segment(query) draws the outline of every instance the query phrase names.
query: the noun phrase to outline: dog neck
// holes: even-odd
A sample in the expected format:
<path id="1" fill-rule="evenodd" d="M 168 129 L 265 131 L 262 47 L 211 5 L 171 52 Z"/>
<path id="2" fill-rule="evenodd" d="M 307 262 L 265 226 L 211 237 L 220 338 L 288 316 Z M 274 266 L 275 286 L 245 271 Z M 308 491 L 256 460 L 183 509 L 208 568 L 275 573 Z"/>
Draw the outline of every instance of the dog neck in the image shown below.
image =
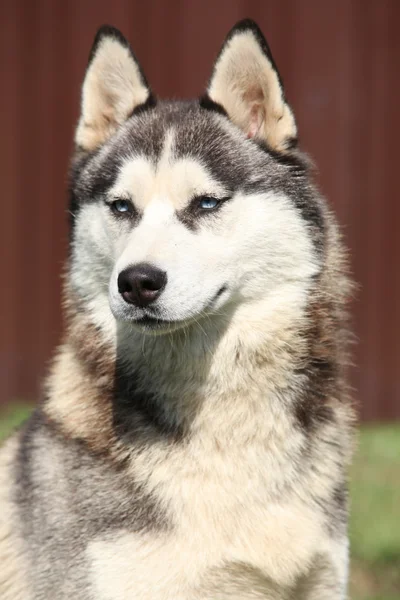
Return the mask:
<path id="1" fill-rule="evenodd" d="M 218 423 L 218 430 L 212 434 L 231 436 L 236 428 L 244 429 L 247 414 L 268 410 L 267 405 L 272 398 L 285 397 L 293 402 L 293 389 L 302 377 L 301 372 L 309 349 L 307 305 L 309 295 L 292 289 L 263 301 L 228 308 L 224 314 L 202 319 L 170 334 L 145 335 L 124 324 L 117 324 L 113 341 L 91 322 L 90 318 L 70 294 L 67 303 L 67 336 L 55 360 L 48 384 L 48 397 L 45 407 L 47 414 L 72 436 L 86 440 L 94 449 L 103 451 L 121 443 L 126 447 L 141 436 L 156 435 L 174 439 L 202 429 L 213 431 L 212 422 Z M 231 402 L 235 402 L 235 411 L 230 410 Z M 222 413 L 220 419 L 216 418 L 217 411 Z"/>

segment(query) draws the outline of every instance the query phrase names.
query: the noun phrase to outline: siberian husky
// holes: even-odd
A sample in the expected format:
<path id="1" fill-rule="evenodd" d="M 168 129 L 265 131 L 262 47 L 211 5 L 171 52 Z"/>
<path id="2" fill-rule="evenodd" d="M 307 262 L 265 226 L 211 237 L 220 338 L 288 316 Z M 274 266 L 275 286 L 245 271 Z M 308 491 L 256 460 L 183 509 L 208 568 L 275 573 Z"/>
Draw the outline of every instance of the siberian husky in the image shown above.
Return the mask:
<path id="1" fill-rule="evenodd" d="M 298 150 L 296 122 L 267 42 L 255 23 L 246 19 L 232 28 L 216 60 L 205 94 L 198 101 L 157 101 L 126 39 L 114 28 L 102 26 L 95 39 L 83 84 L 81 109 L 70 179 L 72 241 L 64 286 L 66 333 L 53 363 L 42 401 L 28 422 L 4 444 L 0 454 L 0 600 L 252 600 L 343 600 L 346 596 L 348 560 L 346 473 L 352 449 L 353 411 L 346 387 L 347 326 L 346 307 L 350 289 L 345 257 L 335 220 L 313 183 L 309 160 Z"/>

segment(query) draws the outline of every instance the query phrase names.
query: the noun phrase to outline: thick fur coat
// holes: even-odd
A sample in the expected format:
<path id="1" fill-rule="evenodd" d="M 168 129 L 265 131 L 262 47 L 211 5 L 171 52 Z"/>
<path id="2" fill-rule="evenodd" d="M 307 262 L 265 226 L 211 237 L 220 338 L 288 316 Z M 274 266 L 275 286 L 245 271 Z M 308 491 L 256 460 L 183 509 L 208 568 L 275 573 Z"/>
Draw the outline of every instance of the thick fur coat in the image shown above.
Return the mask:
<path id="1" fill-rule="evenodd" d="M 347 524 L 347 468 L 351 454 L 353 414 L 346 387 L 347 338 L 346 307 L 350 289 L 345 259 L 335 219 L 314 186 L 309 163 L 298 149 L 296 123 L 267 43 L 253 21 L 243 21 L 229 33 L 215 64 L 206 93 L 199 101 L 167 103 L 156 100 L 129 45 L 117 30 L 103 26 L 96 37 L 83 85 L 81 113 L 71 171 L 71 248 L 64 286 L 66 333 L 53 363 L 41 404 L 27 423 L 5 443 L 0 453 L 0 600 L 206 600 L 343 600 L 346 596 L 348 557 Z"/>

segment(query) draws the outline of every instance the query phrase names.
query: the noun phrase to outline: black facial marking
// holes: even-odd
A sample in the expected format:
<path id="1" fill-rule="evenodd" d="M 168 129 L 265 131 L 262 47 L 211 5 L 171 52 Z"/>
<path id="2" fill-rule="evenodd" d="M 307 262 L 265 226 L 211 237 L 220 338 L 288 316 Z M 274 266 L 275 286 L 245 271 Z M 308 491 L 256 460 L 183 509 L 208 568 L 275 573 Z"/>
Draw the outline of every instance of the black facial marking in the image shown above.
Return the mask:
<path id="1" fill-rule="evenodd" d="M 289 154 L 283 154 L 272 149 L 270 147 L 264 140 L 259 140 L 253 137 L 252 142 L 258 145 L 263 150 L 272 157 L 273 157 L 276 162 L 290 169 L 290 173 L 291 177 L 296 177 L 301 178 L 308 174 L 308 167 L 303 158 L 300 154 L 293 153 Z M 295 138 L 289 138 L 296 144 Z"/>
<path id="2" fill-rule="evenodd" d="M 309 180 L 309 167 L 301 154 L 296 152 L 286 155 L 274 152 L 265 143 L 235 136 L 223 125 L 220 115 L 200 107 L 197 102 L 161 102 L 151 110 L 145 110 L 133 116 L 122 131 L 117 132 L 102 148 L 89 155 L 78 153 L 71 170 L 70 196 L 72 211 L 76 215 L 81 205 L 107 196 L 107 192 L 114 183 L 120 167 L 124 160 L 137 156 L 144 156 L 156 166 L 161 154 L 168 131 L 173 133 L 173 159 L 188 158 L 198 161 L 225 190 L 230 197 L 239 192 L 245 194 L 274 192 L 287 195 L 310 227 L 310 232 L 317 250 L 322 251 L 324 244 L 324 217 L 318 200 Z M 195 215 L 191 208 L 186 208 L 177 215 L 188 228 L 195 229 L 200 217 Z"/>
<path id="3" fill-rule="evenodd" d="M 204 111 L 194 104 L 188 104 L 182 107 L 181 115 L 176 115 L 176 127 L 174 131 L 174 155 L 177 159 L 182 158 L 192 158 L 199 161 L 226 190 L 230 194 L 239 189 L 241 185 L 248 177 L 251 171 L 251 166 L 243 159 L 237 146 L 233 141 L 231 135 L 221 127 L 208 111 Z"/>
<path id="4" fill-rule="evenodd" d="M 70 235 L 70 239 L 72 239 L 72 235 L 75 223 L 81 204 L 79 201 L 79 195 L 75 188 L 75 182 L 78 177 L 80 172 L 83 170 L 93 154 L 86 153 L 84 150 L 78 148 L 70 167 L 68 188 L 69 194 L 69 215 Z"/>
<path id="5" fill-rule="evenodd" d="M 76 218 L 82 205 L 91 202 L 95 202 L 106 198 L 110 189 L 115 183 L 120 168 L 124 161 L 135 156 L 143 156 L 156 163 L 161 153 L 165 135 L 165 123 L 157 118 L 151 110 L 143 110 L 133 115 L 130 121 L 130 127 L 126 133 L 118 132 L 100 148 L 93 152 L 87 153 L 78 149 L 71 166 L 69 179 L 70 213 L 71 236 L 73 236 L 73 230 Z"/>
<path id="6" fill-rule="evenodd" d="M 187 227 L 192 231 L 196 231 L 203 220 L 206 222 L 218 216 L 224 205 L 230 198 L 226 198 L 218 199 L 218 205 L 212 209 L 202 209 L 199 203 L 202 197 L 196 197 L 183 209 L 177 212 L 178 219 Z"/>
<path id="7" fill-rule="evenodd" d="M 110 212 L 111 216 L 122 224 L 126 224 L 132 227 L 138 225 L 142 216 L 142 213 L 135 206 L 133 202 L 124 198 L 118 199 L 109 198 L 105 198 L 106 203 Z M 125 202 L 129 205 L 129 209 L 125 212 L 120 212 L 117 207 L 119 201 Z"/>
<path id="8" fill-rule="evenodd" d="M 109 189 L 114 185 L 117 176 L 119 164 L 118 158 L 112 154 L 104 165 L 100 160 L 98 168 L 97 165 L 100 149 L 90 153 L 79 153 L 74 159 L 72 163 L 69 176 L 70 216 L 70 238 L 72 240 L 76 219 L 83 204 L 90 202 L 97 201 L 101 198 L 105 198 Z"/>

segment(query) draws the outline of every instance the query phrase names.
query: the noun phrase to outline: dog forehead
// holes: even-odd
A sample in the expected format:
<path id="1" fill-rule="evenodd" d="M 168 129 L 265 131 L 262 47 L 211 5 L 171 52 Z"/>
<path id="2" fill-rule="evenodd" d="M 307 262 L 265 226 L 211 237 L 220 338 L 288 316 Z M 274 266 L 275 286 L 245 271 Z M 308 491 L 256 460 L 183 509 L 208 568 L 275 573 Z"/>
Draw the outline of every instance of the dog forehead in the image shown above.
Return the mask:
<path id="1" fill-rule="evenodd" d="M 182 106 L 178 103 L 160 110 L 154 110 L 132 120 L 130 127 L 126 129 L 111 152 L 119 158 L 115 178 L 109 192 L 117 196 L 130 194 L 139 208 L 143 208 L 154 195 L 158 197 L 167 196 L 177 207 L 181 207 L 196 195 L 214 195 L 223 196 L 232 194 L 244 180 L 246 175 L 246 167 L 238 147 L 241 143 L 221 123 L 206 111 L 192 107 Z"/>
<path id="2" fill-rule="evenodd" d="M 133 157 L 140 160 L 144 171 L 139 178 L 147 184 L 148 180 L 147 175 L 159 167 L 160 162 L 168 154 L 171 164 L 179 164 L 187 182 L 192 173 L 198 181 L 198 174 L 202 168 L 203 177 L 210 178 L 230 195 L 240 189 L 257 175 L 258 179 L 265 178 L 269 170 L 265 168 L 265 162 L 268 157 L 224 116 L 200 107 L 198 102 L 183 102 L 176 101 L 168 103 L 162 102 L 154 108 L 135 115 L 97 152 L 86 161 L 78 162 L 76 170 L 77 176 L 73 180 L 74 193 L 83 201 L 98 198 L 105 195 L 116 186 L 121 174 Z M 182 168 L 183 162 L 191 168 L 187 171 Z M 213 191 L 201 189 L 202 194 Z M 192 168 L 195 163 L 198 169 Z"/>
<path id="3" fill-rule="evenodd" d="M 124 149 L 128 149 L 130 155 L 139 155 L 144 156 L 157 165 L 168 148 L 170 161 L 174 160 L 185 159 L 198 162 L 217 180 L 226 186 L 236 188 L 246 175 L 249 169 L 246 153 L 246 141 L 244 136 L 222 116 L 203 109 L 196 103 L 173 102 L 171 103 L 162 103 L 154 109 L 144 113 L 137 118 L 133 118 L 120 143 L 123 147 L 117 154 L 124 155 Z"/>
<path id="4" fill-rule="evenodd" d="M 150 158 L 143 155 L 134 155 L 128 158 L 121 164 L 114 184 L 110 189 L 110 195 L 118 198 L 128 196 L 134 201 L 136 208 L 144 211 L 155 198 L 160 202 L 171 204 L 178 210 L 184 208 L 194 197 L 204 195 L 224 197 L 232 191 L 215 178 L 208 168 L 195 157 L 187 156 L 176 156 L 173 147 L 173 134 L 171 130 L 165 139 L 164 148 L 157 162 L 153 162 Z"/>

